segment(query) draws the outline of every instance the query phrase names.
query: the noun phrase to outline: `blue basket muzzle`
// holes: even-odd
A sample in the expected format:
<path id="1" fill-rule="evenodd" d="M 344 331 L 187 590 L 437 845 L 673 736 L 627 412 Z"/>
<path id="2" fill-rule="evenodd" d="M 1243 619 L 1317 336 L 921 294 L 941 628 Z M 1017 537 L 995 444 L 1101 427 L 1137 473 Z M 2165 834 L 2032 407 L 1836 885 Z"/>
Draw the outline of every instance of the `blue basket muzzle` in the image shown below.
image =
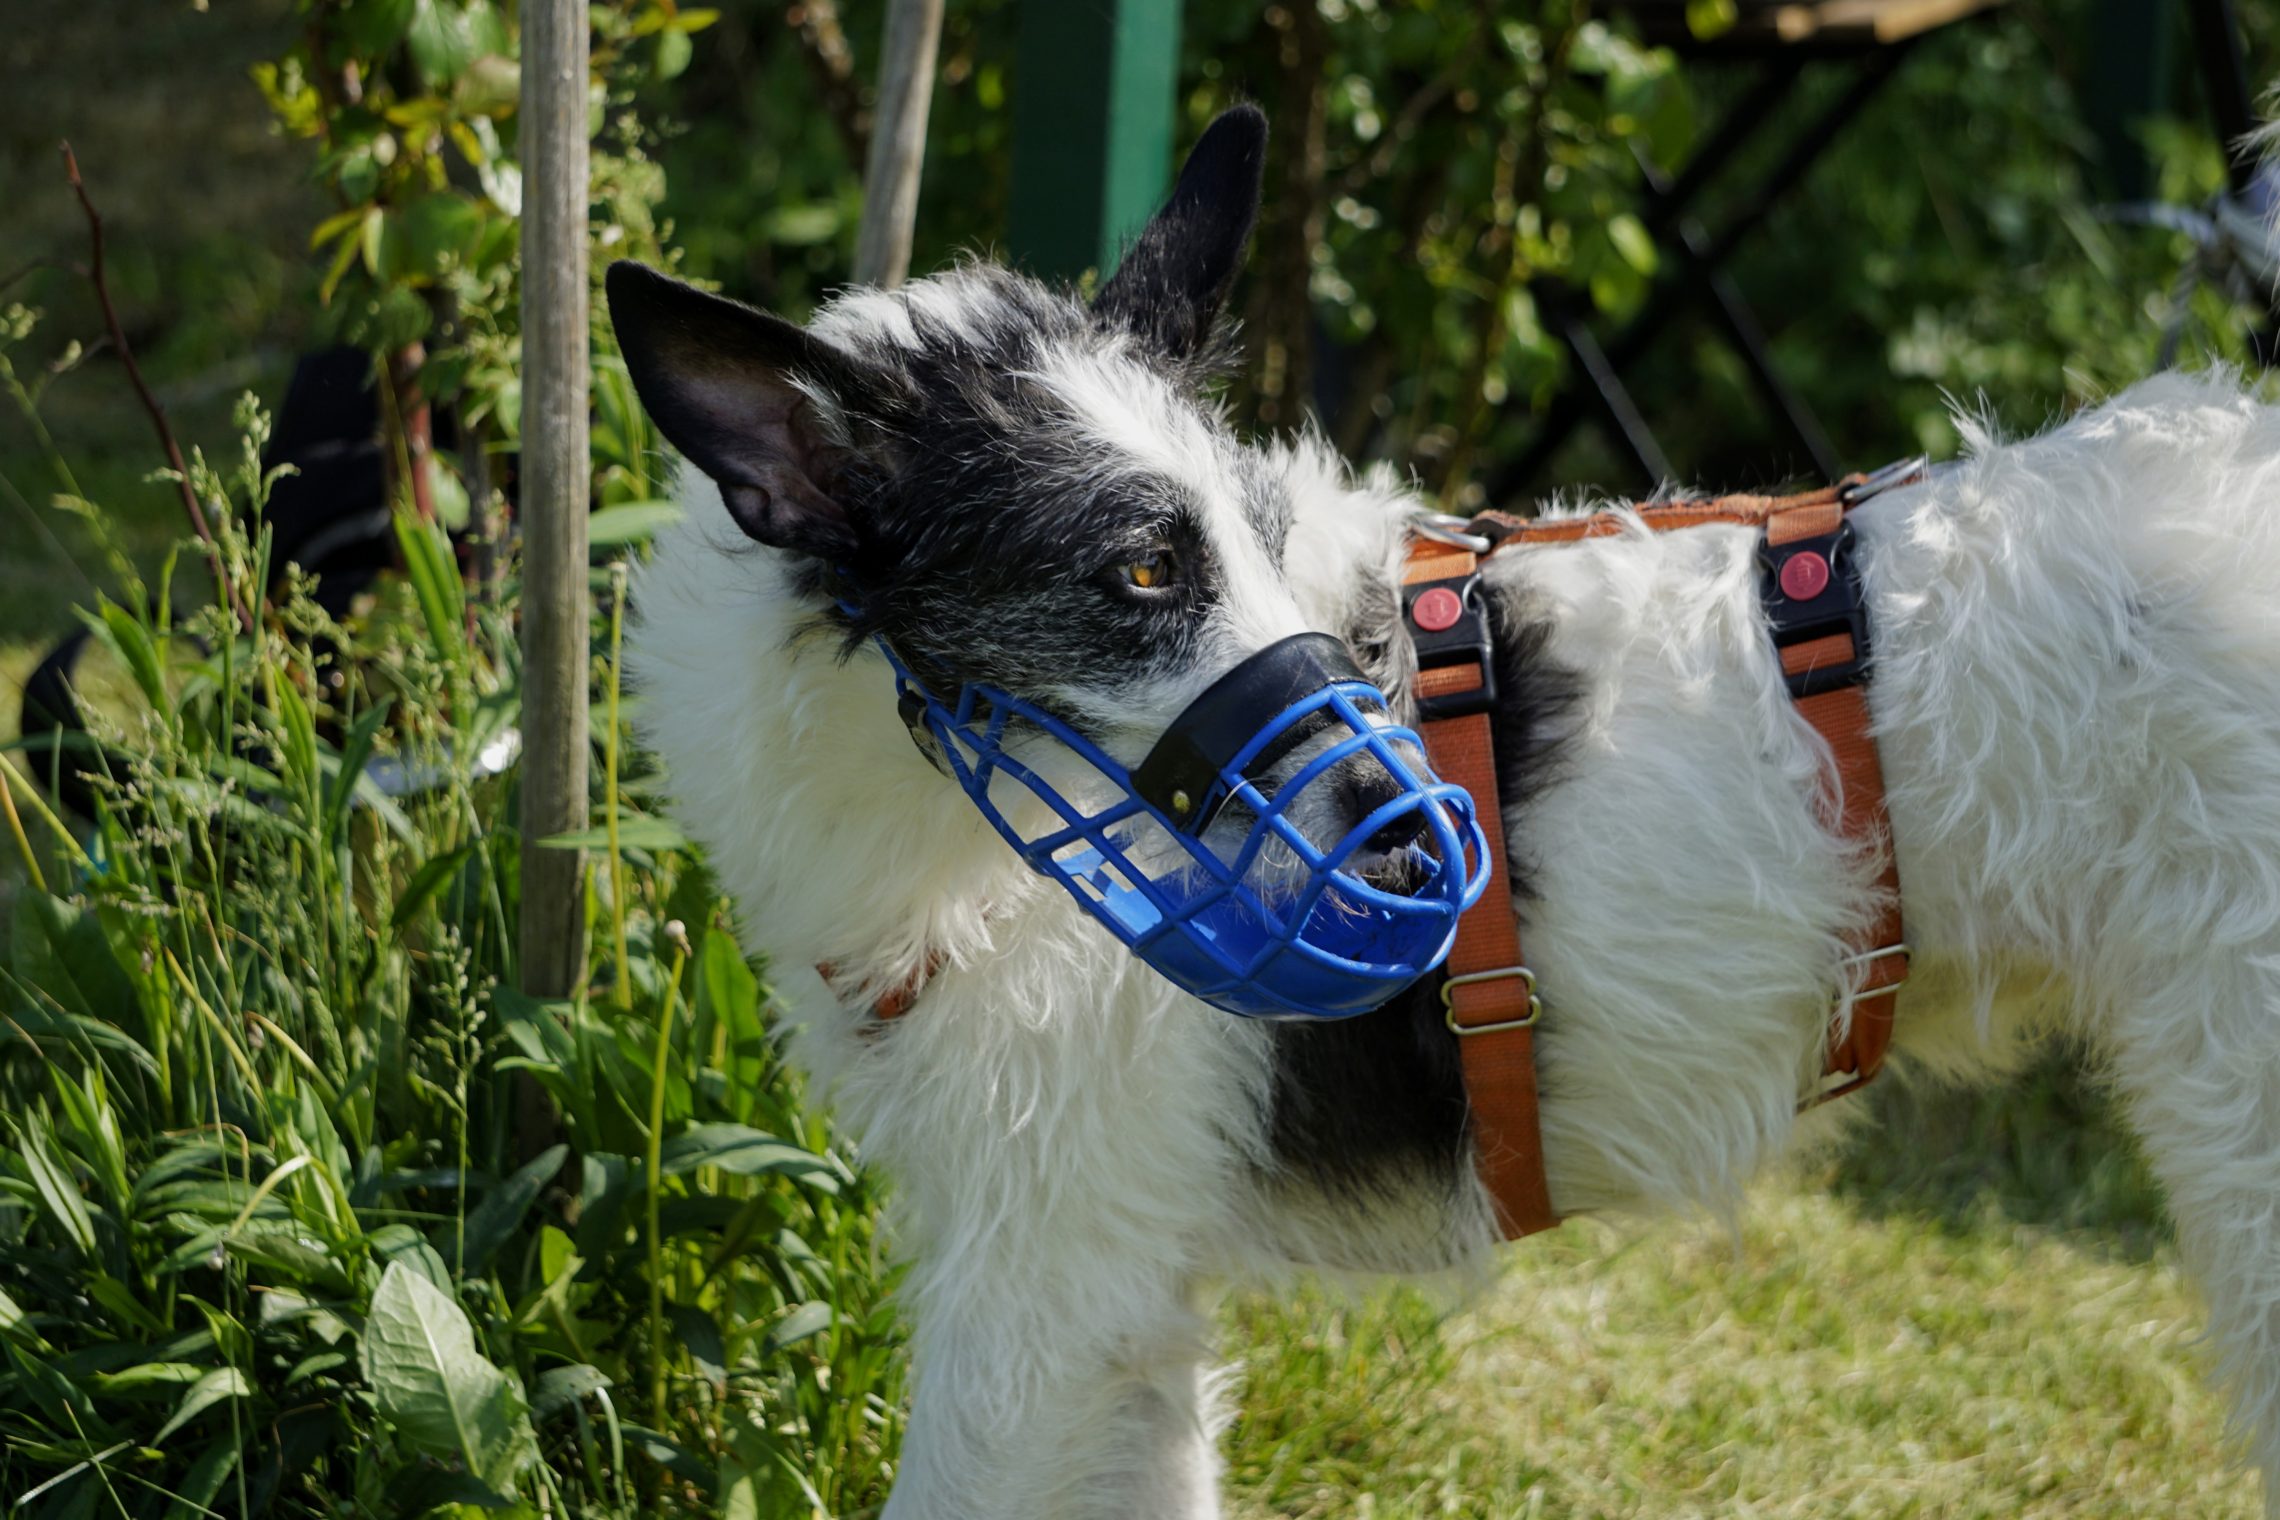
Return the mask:
<path id="1" fill-rule="evenodd" d="M 1340 1018 L 1377 1008 L 1446 958 L 1461 914 L 1478 900 L 1488 881 L 1489 851 L 1469 794 L 1430 772 L 1418 734 L 1390 722 L 1384 697 L 1329 635 L 1303 633 L 1258 652 L 1197 697 L 1131 771 L 1051 712 L 996 688 L 967 684 L 947 706 L 888 648 L 906 721 L 921 744 L 1032 869 L 1056 881 L 1137 956 L 1180 988 L 1227 1011 L 1247 1016 Z"/>

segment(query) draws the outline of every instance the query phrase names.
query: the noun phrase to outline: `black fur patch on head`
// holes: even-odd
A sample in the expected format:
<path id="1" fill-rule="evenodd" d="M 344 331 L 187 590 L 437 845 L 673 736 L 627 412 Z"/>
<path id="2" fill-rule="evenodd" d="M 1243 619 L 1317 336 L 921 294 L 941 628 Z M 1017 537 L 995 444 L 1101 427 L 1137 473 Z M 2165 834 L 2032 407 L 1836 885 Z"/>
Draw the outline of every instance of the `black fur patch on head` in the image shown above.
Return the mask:
<path id="1" fill-rule="evenodd" d="M 1342 1021 L 1288 1021 L 1275 1025 L 1269 1135 L 1278 1172 L 1359 1215 L 1422 1187 L 1454 1197 L 1473 1165 L 1471 1134 L 1457 1039 L 1445 1025 L 1438 972 L 1372 1012 Z M 1565 733 L 1582 696 L 1581 678 L 1549 657 L 1550 625 L 1531 614 L 1517 594 L 1490 597 L 1499 701 L 1493 717 L 1498 786 L 1508 812 L 1515 799 L 1536 799 L 1561 779 Z M 1536 895 L 1528 877 L 1525 841 L 1507 835 L 1513 892 L 1524 902 Z M 1539 1076 L 1546 1074 L 1539 1042 Z"/>
<path id="2" fill-rule="evenodd" d="M 1258 213 L 1267 129 L 1264 113 L 1246 103 L 1216 117 L 1192 151 L 1170 199 L 1135 242 L 1095 301 L 1095 311 L 1168 357 L 1184 361 L 1207 349 L 1220 311 L 1235 280 Z"/>
<path id="3" fill-rule="evenodd" d="M 609 310 L 626 365 L 654 422 L 669 441 L 717 483 L 730 516 L 749 537 L 772 546 L 830 557 L 846 553 L 854 544 L 853 528 L 836 496 L 840 462 L 800 382 L 841 391 L 878 390 L 887 379 L 853 372 L 843 356 L 792 323 L 692 287 L 632 261 L 618 261 L 607 271 L 606 290 Z"/>
<path id="4" fill-rule="evenodd" d="M 843 575 L 856 612 L 832 611 L 850 645 L 880 633 L 945 696 L 968 680 L 1028 691 L 1083 673 L 1087 684 L 1114 688 L 1145 672 L 1186 669 L 1209 607 L 1225 590 L 1192 486 L 1107 446 L 1047 375 L 1093 364 L 1127 390 L 1136 416 L 1167 415 L 1207 442 L 1212 475 L 1248 505 L 1280 484 L 1248 470 L 1249 456 L 1176 365 L 1155 360 L 1068 295 L 995 266 L 974 264 L 934 280 L 925 294 L 889 296 L 902 320 L 831 327 L 862 368 L 892 377 L 877 391 L 831 398 L 847 461 L 837 487 L 857 540 L 832 568 Z M 1167 595 L 1118 596 L 1114 567 L 1167 550 L 1178 572 Z M 1288 504 L 1251 509 L 1253 520 L 1273 517 Z"/>
<path id="5" fill-rule="evenodd" d="M 1218 118 L 1195 147 L 1166 206 L 1149 222 L 1093 305 L 998 267 L 974 263 L 894 293 L 857 292 L 827 308 L 807 330 L 626 263 L 609 272 L 610 308 L 636 388 L 664 434 L 720 485 L 730 515 L 752 539 L 806 557 L 804 581 L 851 650 L 871 634 L 886 637 L 920 677 L 944 695 L 973 680 L 1027 693 L 1082 673 L 1086 684 L 1115 691 L 1152 672 L 1186 672 L 1224 584 L 1203 515 L 1235 500 L 1277 565 L 1290 514 L 1278 482 L 1254 467 L 1200 391 L 1216 354 L 1219 319 L 1257 215 L 1265 120 L 1243 106 Z M 1103 394 L 1129 409 L 1136 427 L 1157 429 L 1177 472 L 1123 451 L 1100 435 Z M 1116 566 L 1145 560 L 1169 564 L 1168 584 L 1121 595 Z M 1092 418 L 1055 386 L 1079 371 Z"/>

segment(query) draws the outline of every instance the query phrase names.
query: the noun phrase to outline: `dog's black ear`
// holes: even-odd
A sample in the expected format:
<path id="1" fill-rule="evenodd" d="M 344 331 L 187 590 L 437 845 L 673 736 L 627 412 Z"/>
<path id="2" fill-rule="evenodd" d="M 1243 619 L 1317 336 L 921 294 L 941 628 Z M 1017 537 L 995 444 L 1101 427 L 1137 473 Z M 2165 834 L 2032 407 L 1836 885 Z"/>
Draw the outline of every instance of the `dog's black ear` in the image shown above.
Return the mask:
<path id="1" fill-rule="evenodd" d="M 1095 299 L 1093 311 L 1103 320 L 1129 330 L 1162 353 L 1184 361 L 1205 345 L 1236 277 L 1259 210 L 1267 122 L 1259 108 L 1246 104 L 1227 110 L 1212 122 L 1189 156 L 1169 201 L 1150 221 Z"/>
<path id="2" fill-rule="evenodd" d="M 799 379 L 830 394 L 857 382 L 849 357 L 790 322 L 696 288 L 632 261 L 618 261 L 607 271 L 606 290 L 610 318 L 636 390 L 657 428 L 689 460 L 717 483 L 730 514 L 745 533 L 761 543 L 829 557 L 846 554 L 857 542 L 853 524 L 832 491 L 837 452 L 819 424 L 812 399 L 794 382 Z"/>

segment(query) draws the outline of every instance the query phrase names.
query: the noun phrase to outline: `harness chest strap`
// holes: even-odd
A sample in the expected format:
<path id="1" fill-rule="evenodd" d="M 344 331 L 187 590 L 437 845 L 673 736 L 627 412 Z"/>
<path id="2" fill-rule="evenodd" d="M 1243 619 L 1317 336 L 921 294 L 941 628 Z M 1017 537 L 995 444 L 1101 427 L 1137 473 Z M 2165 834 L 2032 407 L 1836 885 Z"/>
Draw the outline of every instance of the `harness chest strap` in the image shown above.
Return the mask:
<path id="1" fill-rule="evenodd" d="M 1433 771 L 1470 792 L 1491 854 L 1488 885 L 1477 905 L 1460 918 L 1441 991 L 1449 1027 L 1458 1039 L 1464 1084 L 1472 1120 L 1476 1166 L 1508 1239 L 1556 1226 L 1543 1163 L 1532 1030 L 1541 1010 L 1532 973 L 1525 966 L 1511 890 L 1496 768 L 1489 696 L 1495 674 L 1482 648 L 1478 658 L 1421 666 L 1414 689 L 1424 712 L 1456 710 L 1453 716 L 1429 717 L 1419 726 Z M 1465 548 L 1420 540 L 1411 547 L 1403 582 L 1415 590 L 1407 600 L 1413 629 L 1438 633 L 1453 626 L 1428 599 L 1455 595 L 1436 583 L 1467 580 L 1477 569 L 1477 558 Z M 1479 617 L 1476 608 L 1455 608 L 1460 615 Z"/>
<path id="2" fill-rule="evenodd" d="M 1416 693 L 1428 715 L 1421 727 L 1430 762 L 1441 776 L 1468 789 L 1489 829 L 1492 881 L 1477 906 L 1463 917 L 1446 966 L 1442 995 L 1459 1046 L 1479 1172 L 1508 1239 L 1556 1226 L 1544 1169 L 1533 1039 L 1541 1005 L 1521 951 L 1518 917 L 1510 894 L 1489 709 L 1462 696 L 1494 687 L 1485 633 L 1452 662 L 1424 656 L 1425 640 L 1445 629 L 1459 592 L 1429 605 L 1448 582 L 1468 592 L 1480 558 L 1464 546 L 1422 537 L 1413 544 L 1404 576 L 1410 631 L 1422 650 Z M 1876 917 L 1847 941 L 1851 1019 L 1833 1018 L 1823 1088 L 1807 1107 L 1857 1089 L 1877 1074 L 1890 1043 L 1897 994 L 1907 972 L 1896 861 L 1891 850 L 1883 781 L 1865 698 L 1865 624 L 1859 616 L 1857 579 L 1849 564 L 1832 574 L 1832 549 L 1850 547 L 1844 525 L 1850 484 L 1790 498 L 1737 496 L 1643 508 L 1637 514 L 1656 532 L 1714 523 L 1758 526 L 1765 535 L 1771 620 L 1781 664 L 1801 714 L 1830 747 L 1842 833 L 1877 850 L 1880 865 Z M 1492 538 L 1491 554 L 1509 544 L 1557 544 L 1620 533 L 1626 521 L 1615 513 L 1537 523 L 1488 513 L 1469 527 Z M 1825 597 L 1849 608 L 1851 620 L 1829 632 L 1809 620 L 1789 629 L 1778 609 L 1792 602 L 1810 609 Z M 1454 696 L 1458 712 L 1433 717 Z"/>

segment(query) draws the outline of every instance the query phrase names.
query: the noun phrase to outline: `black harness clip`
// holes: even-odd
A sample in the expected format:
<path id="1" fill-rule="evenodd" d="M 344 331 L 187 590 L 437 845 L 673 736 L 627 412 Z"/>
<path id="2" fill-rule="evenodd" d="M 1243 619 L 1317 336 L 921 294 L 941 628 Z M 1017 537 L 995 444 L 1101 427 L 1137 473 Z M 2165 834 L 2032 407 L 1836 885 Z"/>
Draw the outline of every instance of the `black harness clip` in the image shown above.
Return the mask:
<path id="1" fill-rule="evenodd" d="M 1415 649 L 1420 670 L 1477 662 L 1481 679 L 1478 687 L 1419 698 L 1420 718 L 1430 721 L 1466 716 L 1490 710 L 1498 699 L 1491 628 L 1477 597 L 1477 573 L 1405 586 L 1403 593 L 1404 622 Z"/>
<path id="2" fill-rule="evenodd" d="M 1844 520 L 1834 532 L 1776 546 L 1762 539 L 1759 550 L 1761 597 L 1776 651 L 1837 635 L 1849 635 L 1852 653 L 1850 659 L 1819 662 L 1783 677 L 1793 701 L 1865 682 L 1871 655 L 1869 622 L 1851 522 Z"/>

